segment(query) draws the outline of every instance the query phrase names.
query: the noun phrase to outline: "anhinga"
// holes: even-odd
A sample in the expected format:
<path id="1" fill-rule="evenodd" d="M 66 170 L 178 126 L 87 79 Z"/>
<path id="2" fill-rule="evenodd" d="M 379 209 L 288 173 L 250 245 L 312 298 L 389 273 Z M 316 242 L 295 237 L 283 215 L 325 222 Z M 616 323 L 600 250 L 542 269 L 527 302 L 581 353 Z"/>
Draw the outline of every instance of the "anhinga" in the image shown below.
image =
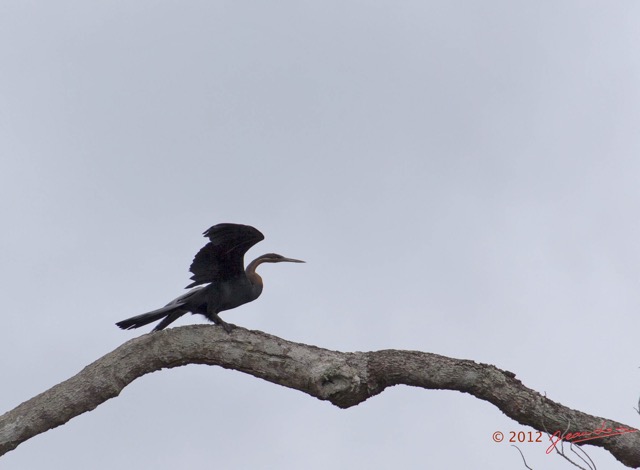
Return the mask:
<path id="1" fill-rule="evenodd" d="M 123 329 L 131 329 L 140 327 L 161 319 L 153 331 L 161 330 L 180 317 L 188 312 L 201 314 L 230 332 L 233 326 L 223 321 L 218 315 L 222 311 L 231 309 L 259 298 L 263 288 L 262 278 L 256 273 L 256 268 L 262 263 L 273 263 L 286 262 L 303 263 L 304 261 L 284 257 L 274 253 L 265 254 L 255 259 L 244 269 L 244 254 L 254 245 L 265 238 L 263 234 L 253 227 L 239 224 L 221 223 L 210 228 L 203 233 L 210 241 L 196 255 L 190 267 L 192 283 L 186 287 L 193 289 L 168 303 L 165 307 L 118 322 L 116 325 Z"/>

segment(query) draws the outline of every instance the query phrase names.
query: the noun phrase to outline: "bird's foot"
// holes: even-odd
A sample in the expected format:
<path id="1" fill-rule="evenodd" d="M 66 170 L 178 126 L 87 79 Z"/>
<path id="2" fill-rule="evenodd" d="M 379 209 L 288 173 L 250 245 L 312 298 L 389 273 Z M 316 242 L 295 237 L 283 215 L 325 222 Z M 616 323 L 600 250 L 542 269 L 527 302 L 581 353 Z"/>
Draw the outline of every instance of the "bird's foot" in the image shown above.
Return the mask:
<path id="1" fill-rule="evenodd" d="M 237 326 L 233 324 L 228 323 L 221 320 L 219 323 L 220 327 L 221 325 L 227 333 L 231 333 Z"/>
<path id="2" fill-rule="evenodd" d="M 231 324 L 224 321 L 219 317 L 217 313 L 211 313 L 206 316 L 217 325 L 218 325 L 222 326 L 227 333 L 231 333 L 232 330 L 236 328 L 236 325 Z"/>

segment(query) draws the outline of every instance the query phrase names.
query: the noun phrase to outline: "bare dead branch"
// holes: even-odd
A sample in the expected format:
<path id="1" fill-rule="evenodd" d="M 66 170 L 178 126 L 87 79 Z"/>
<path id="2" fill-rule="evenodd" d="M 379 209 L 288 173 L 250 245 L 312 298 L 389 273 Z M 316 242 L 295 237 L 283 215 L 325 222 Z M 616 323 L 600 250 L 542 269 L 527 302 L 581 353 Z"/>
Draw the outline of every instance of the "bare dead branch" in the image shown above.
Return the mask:
<path id="1" fill-rule="evenodd" d="M 582 447 L 578 446 L 571 445 L 570 450 L 587 466 L 588 470 L 598 470 L 595 464 L 586 451 Z"/>
<path id="2" fill-rule="evenodd" d="M 578 468 L 581 470 L 597 470 L 596 466 L 585 450 L 578 446 L 574 447 L 573 443 L 569 442 L 570 450 L 578 456 L 588 467 L 588 468 L 583 467 L 566 455 L 564 447 L 565 439 L 569 433 L 571 426 L 570 420 L 567 420 L 567 424 L 565 430 L 560 435 L 559 443 L 552 448 L 557 454 L 567 461 L 573 466 Z M 553 437 L 545 427 L 545 431 L 551 442 L 553 442 Z M 586 458 L 582 457 L 575 449 L 577 449 L 584 454 Z M 589 462 L 586 462 L 588 458 Z"/>
<path id="3" fill-rule="evenodd" d="M 548 429 L 564 429 L 567 422 L 571 423 L 570 433 L 599 428 L 602 424 L 614 428 L 629 426 L 567 408 L 524 386 L 512 372 L 500 370 L 494 366 L 417 351 L 384 350 L 372 352 L 344 353 L 292 342 L 261 332 L 237 328 L 230 334 L 212 325 L 192 325 L 144 335 L 127 342 L 88 366 L 76 375 L 0 416 L 0 455 L 16 448 L 19 444 L 36 435 L 58 426 L 116 396 L 130 383 L 137 378 L 160 369 L 195 364 L 215 365 L 244 372 L 267 381 L 301 391 L 342 408 L 354 406 L 380 393 L 387 387 L 401 384 L 431 389 L 456 390 L 492 403 L 513 420 L 541 431 Z M 603 447 L 627 467 L 640 468 L 640 432 L 590 440 L 583 443 Z"/>
<path id="4" fill-rule="evenodd" d="M 529 467 L 524 456 L 524 455 L 518 446 L 513 445 L 511 446 L 516 448 L 516 449 L 520 454 L 522 459 L 525 466 L 528 470 L 534 470 L 533 468 Z"/>

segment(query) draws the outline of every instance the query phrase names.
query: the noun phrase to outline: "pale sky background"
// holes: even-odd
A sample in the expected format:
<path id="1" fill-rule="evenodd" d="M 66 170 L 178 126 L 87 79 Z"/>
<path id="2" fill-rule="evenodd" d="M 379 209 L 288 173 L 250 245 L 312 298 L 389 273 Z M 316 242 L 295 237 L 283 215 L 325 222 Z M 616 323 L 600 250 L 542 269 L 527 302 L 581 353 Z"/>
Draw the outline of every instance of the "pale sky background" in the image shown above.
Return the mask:
<path id="1" fill-rule="evenodd" d="M 1 407 L 3 412 L 77 373 L 88 364 L 151 327 L 123 333 L 114 322 L 161 306 L 184 291 L 192 257 L 206 241 L 200 233 L 219 221 L 245 223 L 259 228 L 267 238 L 248 253 L 249 260 L 271 250 L 308 263 L 261 266 L 266 289 L 258 301 L 221 315 L 225 320 L 292 340 L 343 351 L 413 349 L 489 363 L 514 372 L 523 383 L 570 407 L 639 427 L 640 357 L 637 351 L 640 311 L 640 9 L 639 1 L 423 1 L 363 2 L 109 1 L 101 2 L 6 0 L 0 3 L 0 272 L 3 304 L 0 335 Z M 492 432 L 529 431 L 487 403 L 462 393 L 395 387 L 349 411 L 237 372 L 204 365 L 157 372 L 134 382 L 116 399 L 27 442 L 0 459 L 0 469 L 177 469 L 524 468 L 515 448 L 492 442 Z M 546 444 L 521 444 L 530 466 L 552 470 L 569 468 L 560 458 L 545 455 Z M 622 468 L 608 453 L 587 446 L 599 469 Z M 174 324 L 203 323 L 203 317 L 189 315 Z"/>

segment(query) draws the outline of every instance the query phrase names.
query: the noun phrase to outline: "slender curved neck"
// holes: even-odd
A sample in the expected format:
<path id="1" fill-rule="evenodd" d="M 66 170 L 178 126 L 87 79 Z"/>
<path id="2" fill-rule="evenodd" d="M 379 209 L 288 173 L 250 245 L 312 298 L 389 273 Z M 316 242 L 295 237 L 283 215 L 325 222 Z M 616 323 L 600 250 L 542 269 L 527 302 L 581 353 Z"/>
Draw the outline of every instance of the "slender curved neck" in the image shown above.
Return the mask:
<path id="1" fill-rule="evenodd" d="M 252 274 L 257 274 L 256 271 L 257 267 L 261 264 L 267 261 L 267 260 L 261 257 L 258 257 L 249 263 L 246 269 L 247 274 L 251 273 Z"/>
<path id="2" fill-rule="evenodd" d="M 260 258 L 258 258 L 250 262 L 245 271 L 248 278 L 252 284 L 257 285 L 257 284 L 261 285 L 263 284 L 261 276 L 256 272 L 257 267 L 261 264 L 267 260 Z"/>

